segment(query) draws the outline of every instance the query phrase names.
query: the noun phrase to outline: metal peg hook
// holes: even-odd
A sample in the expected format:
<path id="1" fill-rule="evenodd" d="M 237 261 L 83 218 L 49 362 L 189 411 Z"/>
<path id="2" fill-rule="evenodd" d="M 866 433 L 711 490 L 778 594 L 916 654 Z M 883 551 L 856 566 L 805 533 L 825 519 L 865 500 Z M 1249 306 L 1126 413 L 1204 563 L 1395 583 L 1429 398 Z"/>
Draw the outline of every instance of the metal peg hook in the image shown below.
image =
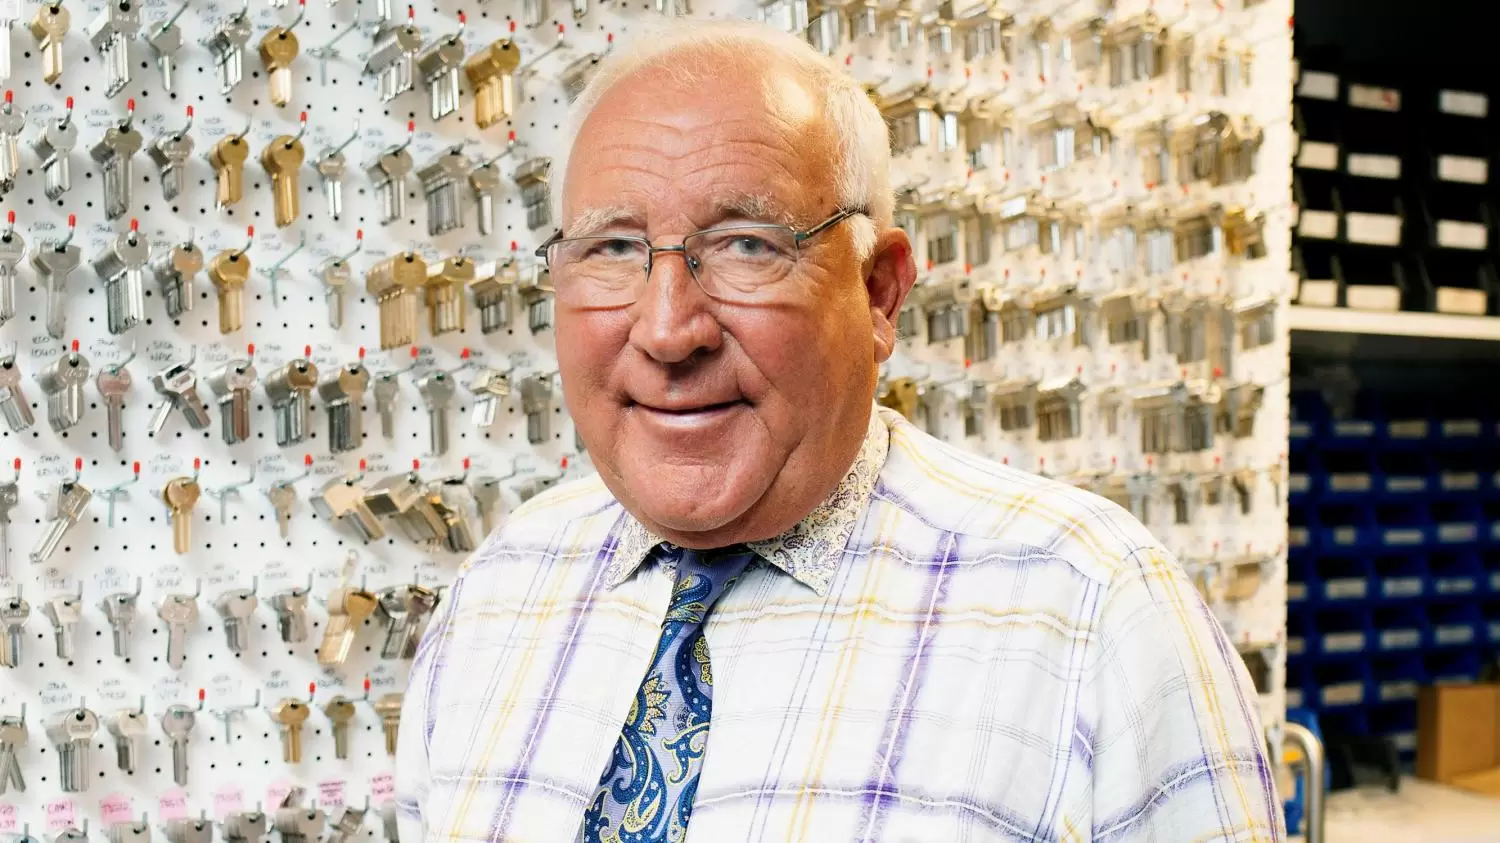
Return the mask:
<path id="1" fill-rule="evenodd" d="M 291 259 L 306 247 L 307 236 L 304 229 L 300 234 L 298 244 L 291 250 L 285 254 L 268 269 L 264 271 L 270 282 L 273 308 L 279 307 L 279 299 L 278 284 L 282 269 Z M 303 130 L 306 126 L 304 119 Z"/>
<path id="2" fill-rule="evenodd" d="M 227 523 L 227 505 L 230 497 L 239 497 L 239 490 L 254 483 L 256 472 L 255 465 L 252 462 L 248 479 L 238 482 L 229 484 L 213 489 L 206 490 L 209 495 L 217 500 L 219 504 L 220 524 L 223 525 Z"/>
<path id="3" fill-rule="evenodd" d="M 137 357 L 137 350 L 138 342 L 133 340 L 126 356 L 123 360 L 119 361 L 108 366 L 109 371 L 113 374 L 117 374 Z"/>
<path id="4" fill-rule="evenodd" d="M 446 41 L 450 44 L 455 44 L 460 41 L 467 27 L 467 15 L 461 11 L 457 13 L 459 25 L 455 32 L 450 35 Z"/>
<path id="5" fill-rule="evenodd" d="M 248 228 L 247 233 L 247 240 L 245 245 L 238 250 L 231 253 L 237 257 L 246 254 L 253 245 L 254 239 L 254 230 L 253 226 Z"/>
<path id="6" fill-rule="evenodd" d="M 154 38 L 159 36 L 174 25 L 182 16 L 187 10 L 189 6 L 189 0 L 184 0 L 184 2 L 167 18 L 162 21 L 156 26 L 152 30 L 149 36 L 142 36 L 148 38 Z"/>
<path id="7" fill-rule="evenodd" d="M 306 0 L 299 0 L 299 10 L 297 15 L 291 23 L 285 26 L 286 31 L 290 31 L 303 22 L 307 13 L 306 4 Z"/>
<path id="8" fill-rule="evenodd" d="M 253 126 L 253 122 L 251 118 L 247 117 L 245 127 L 242 132 L 229 136 L 236 141 L 242 141 L 248 136 Z"/>
<path id="9" fill-rule="evenodd" d="M 353 131 L 349 137 L 337 146 L 325 149 L 320 157 L 325 161 L 340 154 L 351 145 L 359 138 L 360 130 L 360 123 L 356 119 Z"/>
<path id="10" fill-rule="evenodd" d="M 66 235 L 54 244 L 54 251 L 59 252 L 64 252 L 71 242 L 76 232 L 76 216 L 70 214 L 68 218 L 68 229 Z"/>
<path id="11" fill-rule="evenodd" d="M 404 151 L 411 146 L 415 138 L 415 121 L 408 121 L 406 140 L 401 144 L 392 148 L 389 154 L 398 154 Z"/>
<path id="12" fill-rule="evenodd" d="M 294 145 L 303 138 L 307 131 L 308 127 L 308 118 L 306 112 L 302 112 L 299 117 L 299 128 L 296 134 L 290 138 L 284 146 L 288 150 L 292 149 Z"/>
<path id="13" fill-rule="evenodd" d="M 231 743 L 233 738 L 232 719 L 236 716 L 248 711 L 258 709 L 261 705 L 262 693 L 258 687 L 255 691 L 253 702 L 248 705 L 231 705 L 210 713 L 222 721 L 225 727 L 226 744 Z"/>
<path id="14" fill-rule="evenodd" d="M 186 107 L 186 122 L 182 129 L 175 133 L 175 139 L 179 141 L 185 137 L 191 129 L 194 123 L 194 107 L 190 105 Z"/>
<path id="15" fill-rule="evenodd" d="M 480 164 L 479 168 L 485 169 L 489 168 L 514 152 L 517 148 L 519 144 L 513 135 L 507 139 L 507 147 L 504 151 L 485 161 Z"/>

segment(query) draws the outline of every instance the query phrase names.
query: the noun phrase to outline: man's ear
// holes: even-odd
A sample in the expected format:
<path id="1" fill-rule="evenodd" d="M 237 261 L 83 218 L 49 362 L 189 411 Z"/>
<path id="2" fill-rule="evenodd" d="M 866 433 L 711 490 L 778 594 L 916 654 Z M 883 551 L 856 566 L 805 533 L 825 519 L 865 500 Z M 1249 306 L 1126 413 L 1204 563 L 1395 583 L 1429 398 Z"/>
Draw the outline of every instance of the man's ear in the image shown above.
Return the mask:
<path id="1" fill-rule="evenodd" d="M 867 262 L 866 283 L 874 332 L 876 363 L 883 362 L 892 355 L 897 341 L 896 322 L 905 301 L 915 282 L 916 270 L 911 244 L 905 231 L 897 226 L 880 232 L 871 258 Z"/>

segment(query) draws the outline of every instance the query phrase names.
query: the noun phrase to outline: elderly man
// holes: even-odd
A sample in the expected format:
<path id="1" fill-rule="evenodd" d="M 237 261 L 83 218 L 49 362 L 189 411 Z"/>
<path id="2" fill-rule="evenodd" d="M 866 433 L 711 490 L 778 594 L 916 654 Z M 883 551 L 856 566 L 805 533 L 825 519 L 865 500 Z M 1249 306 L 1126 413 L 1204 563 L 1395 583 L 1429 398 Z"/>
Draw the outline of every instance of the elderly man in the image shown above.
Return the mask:
<path id="1" fill-rule="evenodd" d="M 907 235 L 893 225 L 886 126 L 861 88 L 800 41 L 751 24 L 716 23 L 638 38 L 635 50 L 613 57 L 578 100 L 574 147 L 556 169 L 561 231 L 541 248 L 556 289 L 558 356 L 569 409 L 599 473 L 524 505 L 466 566 L 417 656 L 400 732 L 398 799 L 404 840 L 701 841 L 1278 840 L 1279 809 L 1246 676 L 1229 643 L 1174 561 L 1141 525 L 1106 500 L 948 448 L 872 402 L 880 363 L 893 353 L 896 317 L 916 275 Z"/>

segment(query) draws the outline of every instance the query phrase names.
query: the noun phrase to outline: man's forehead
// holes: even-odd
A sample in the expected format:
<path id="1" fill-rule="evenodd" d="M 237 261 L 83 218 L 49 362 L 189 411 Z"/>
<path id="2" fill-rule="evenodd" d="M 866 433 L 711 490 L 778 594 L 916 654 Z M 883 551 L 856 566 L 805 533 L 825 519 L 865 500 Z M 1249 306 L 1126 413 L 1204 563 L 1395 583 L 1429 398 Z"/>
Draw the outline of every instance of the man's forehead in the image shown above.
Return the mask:
<path id="1" fill-rule="evenodd" d="M 768 192 L 753 192 L 730 188 L 724 188 L 704 194 L 691 211 L 692 215 L 703 215 L 706 225 L 729 219 L 777 223 L 793 226 L 799 224 L 799 215 L 784 202 Z M 614 229 L 645 229 L 650 222 L 646 208 L 622 203 L 579 208 L 567 223 L 565 233 L 569 236 L 587 236 Z"/>

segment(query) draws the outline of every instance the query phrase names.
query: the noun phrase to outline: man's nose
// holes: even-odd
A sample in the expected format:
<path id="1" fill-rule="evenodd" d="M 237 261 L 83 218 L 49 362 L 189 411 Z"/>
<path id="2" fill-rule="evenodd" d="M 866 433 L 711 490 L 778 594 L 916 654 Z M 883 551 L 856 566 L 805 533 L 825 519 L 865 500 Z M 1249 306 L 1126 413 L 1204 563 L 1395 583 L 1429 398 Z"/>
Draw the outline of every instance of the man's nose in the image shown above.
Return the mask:
<path id="1" fill-rule="evenodd" d="M 714 351 L 722 344 L 722 330 L 712 312 L 712 302 L 694 278 L 687 264 L 688 257 L 680 252 L 656 253 L 642 294 L 633 307 L 635 319 L 630 336 L 630 342 L 652 359 L 664 364 L 682 363 L 701 353 Z"/>

